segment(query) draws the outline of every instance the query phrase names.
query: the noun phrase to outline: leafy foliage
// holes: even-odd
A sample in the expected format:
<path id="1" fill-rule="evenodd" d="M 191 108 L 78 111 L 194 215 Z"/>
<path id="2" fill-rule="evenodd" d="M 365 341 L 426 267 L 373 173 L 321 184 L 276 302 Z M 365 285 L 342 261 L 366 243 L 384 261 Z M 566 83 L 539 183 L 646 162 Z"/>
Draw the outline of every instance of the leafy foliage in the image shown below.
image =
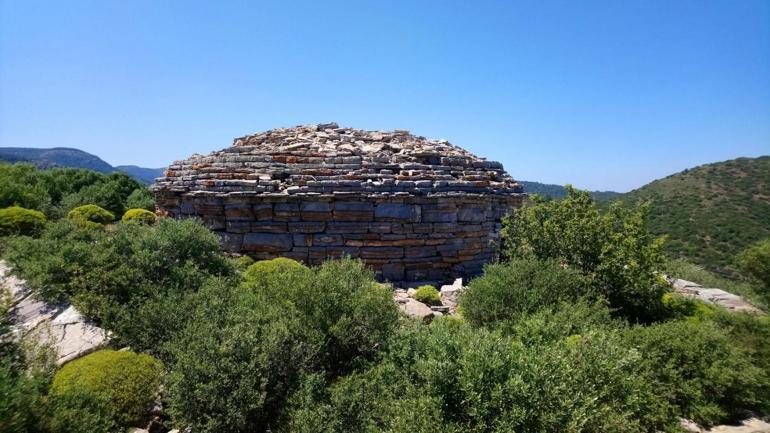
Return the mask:
<path id="1" fill-rule="evenodd" d="M 153 196 L 149 189 L 145 188 L 137 188 L 126 198 L 125 207 L 129 209 L 144 209 L 153 212 L 155 209 L 155 201 Z"/>
<path id="2" fill-rule="evenodd" d="M 22 336 L 20 340 L 8 338 L 12 323 L 9 311 L 13 300 L 7 289 L 0 287 L 0 431 L 11 433 L 22 433 L 43 431 L 45 426 L 42 420 L 46 413 L 44 396 L 53 366 L 47 348 L 40 346 L 26 337 Z"/>
<path id="3" fill-rule="evenodd" d="M 122 216 L 121 221 L 125 223 L 127 222 L 130 223 L 130 222 L 142 224 L 153 224 L 157 218 L 155 214 L 145 209 L 130 209 Z"/>
<path id="4" fill-rule="evenodd" d="M 585 278 L 577 271 L 563 267 L 554 261 L 544 261 L 531 259 L 514 259 L 507 263 L 487 266 L 483 275 L 471 281 L 468 290 L 460 297 L 460 307 L 465 318 L 473 325 L 493 327 L 503 322 L 515 320 L 521 316 L 535 312 L 542 308 L 554 305 L 563 301 L 574 301 L 580 298 L 589 296 L 590 289 Z"/>
<path id="5" fill-rule="evenodd" d="M 685 258 L 710 270 L 728 274 L 733 273 L 733 257 L 757 240 L 770 237 L 770 155 L 757 158 L 742 158 L 696 167 L 653 182 L 623 196 L 622 201 L 629 203 L 647 202 L 650 206 L 648 226 L 652 233 L 669 236 L 664 250 L 674 258 Z"/>
<path id="6" fill-rule="evenodd" d="M 159 361 L 147 355 L 124 351 L 102 350 L 68 363 L 54 376 L 49 396 L 52 401 L 53 409 L 50 423 L 54 431 L 88 431 L 88 429 L 99 428 L 91 431 L 109 431 L 118 426 L 128 426 L 135 422 L 139 421 L 158 391 L 161 382 L 162 366 Z"/>
<path id="7" fill-rule="evenodd" d="M 430 285 L 424 285 L 417 288 L 414 294 L 414 299 L 425 304 L 430 305 L 441 305 L 441 300 L 440 295 L 437 289 Z"/>
<path id="8" fill-rule="evenodd" d="M 72 209 L 68 214 L 69 219 L 80 225 L 86 225 L 91 224 L 102 225 L 110 223 L 115 220 L 115 216 L 110 212 L 96 205 L 84 205 Z"/>
<path id="9" fill-rule="evenodd" d="M 754 244 L 745 250 L 738 256 L 737 261 L 740 268 L 744 273 L 758 281 L 764 288 L 765 294 L 770 295 L 770 238 L 769 238 Z"/>
<path id="10" fill-rule="evenodd" d="M 287 258 L 280 257 L 275 259 L 259 261 L 250 265 L 243 273 L 243 284 L 247 287 L 260 287 L 274 283 L 276 278 L 279 279 L 290 277 L 303 277 L 309 273 L 309 268 L 302 264 L 294 260 Z"/>
<path id="11" fill-rule="evenodd" d="M 519 209 L 504 221 L 503 236 L 503 254 L 506 259 L 525 258 L 536 258 L 555 261 L 576 268 L 589 278 L 598 295 L 604 296 L 619 313 L 636 320 L 649 321 L 660 317 L 662 308 L 660 300 L 665 288 L 656 273 L 662 266 L 664 259 L 661 253 L 662 240 L 654 237 L 647 232 L 645 224 L 646 211 L 644 207 L 629 209 L 614 203 L 606 212 L 602 212 L 586 192 L 576 190 L 568 186 L 569 196 L 562 200 L 548 202 L 536 199 L 532 205 Z"/>
<path id="12" fill-rule="evenodd" d="M 643 360 L 649 373 L 649 379 L 657 393 L 670 404 L 670 409 L 676 411 L 674 415 L 692 419 L 705 426 L 738 418 L 746 410 L 769 410 L 770 380 L 769 372 L 758 367 L 733 344 L 730 337 L 712 322 L 674 321 L 650 326 L 631 328 L 627 333 L 630 342 L 644 355 Z"/>
<path id="13" fill-rule="evenodd" d="M 672 423 L 672 419 L 664 418 L 665 412 L 656 412 L 653 392 L 639 374 L 642 370 L 638 352 L 625 346 L 617 334 L 609 333 L 588 334 L 573 345 L 558 339 L 547 344 L 529 347 L 499 333 L 471 328 L 455 321 L 438 320 L 428 327 L 420 326 L 402 333 L 394 341 L 380 363 L 328 385 L 316 377 L 311 377 L 294 397 L 287 431 L 308 432 L 367 432 L 371 431 L 416 432 L 442 431 L 453 432 L 499 432 L 522 431 L 555 432 L 641 432 Z"/>
<path id="14" fill-rule="evenodd" d="M 280 422 L 286 398 L 295 389 L 304 374 L 316 373 L 331 377 L 342 375 L 373 357 L 395 329 L 398 318 L 397 310 L 388 291 L 374 284 L 372 274 L 358 261 L 345 259 L 326 263 L 316 269 L 297 272 L 297 266 L 288 266 L 279 271 L 272 267 L 273 277 L 262 279 L 248 290 L 221 283 L 212 284 L 200 292 L 196 310 L 174 347 L 175 362 L 171 382 L 172 408 L 176 418 L 202 432 L 226 431 L 231 432 L 262 431 Z"/>
<path id="15" fill-rule="evenodd" d="M 39 170 L 28 164 L 12 164 L 0 163 L 0 207 L 18 206 L 41 211 L 50 219 L 57 219 L 66 215 L 69 210 L 85 204 L 95 204 L 117 215 L 122 215 L 128 207 L 149 207 L 148 190 L 141 184 L 124 173 L 104 174 L 82 169 L 58 168 L 47 170 Z M 128 198 L 133 196 L 132 203 L 137 205 L 127 205 Z M 138 189 L 140 193 L 134 194 Z"/>
<path id="16" fill-rule="evenodd" d="M 99 320 L 103 326 L 116 332 L 123 342 L 137 349 L 154 351 L 161 349 L 166 338 L 170 338 L 176 328 L 170 325 L 163 314 L 148 314 L 149 302 L 170 306 L 164 296 L 195 292 L 209 277 L 232 275 L 232 267 L 221 251 L 218 237 L 195 220 L 178 221 L 170 219 L 161 219 L 154 225 L 120 224 L 111 232 L 81 227 L 67 220 L 49 224 L 38 239 L 23 237 L 9 239 L 7 259 L 14 268 L 42 298 L 52 301 L 70 300 L 84 313 Z"/>
<path id="17" fill-rule="evenodd" d="M 0 236 L 17 235 L 28 235 L 32 236 L 38 234 L 45 224 L 46 218 L 44 214 L 38 211 L 22 208 L 17 206 L 13 206 L 5 209 L 0 209 Z"/>

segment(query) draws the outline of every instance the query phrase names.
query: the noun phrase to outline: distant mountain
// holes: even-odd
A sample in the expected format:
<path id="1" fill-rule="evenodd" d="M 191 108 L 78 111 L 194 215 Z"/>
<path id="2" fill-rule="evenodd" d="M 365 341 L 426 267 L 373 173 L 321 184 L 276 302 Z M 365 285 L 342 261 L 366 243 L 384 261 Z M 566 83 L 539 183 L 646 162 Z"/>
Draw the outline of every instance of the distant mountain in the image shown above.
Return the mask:
<path id="1" fill-rule="evenodd" d="M 619 199 L 630 203 L 649 202 L 651 207 L 649 226 L 653 233 L 668 235 L 667 250 L 671 255 L 684 257 L 713 270 L 729 273 L 736 254 L 753 242 L 770 236 L 770 155 L 757 158 L 742 158 L 699 166 L 652 182 L 638 189 L 623 195 Z"/>
<path id="2" fill-rule="evenodd" d="M 125 172 L 136 179 L 146 183 L 152 183 L 156 177 L 161 177 L 165 168 L 146 168 L 128 165 L 114 167 L 93 154 L 77 149 L 60 147 L 48 149 L 28 148 L 0 147 L 0 161 L 13 163 L 18 162 L 28 162 L 40 168 L 71 167 L 88 169 L 103 173 L 109 173 L 119 171 Z"/>
<path id="3" fill-rule="evenodd" d="M 550 184 L 528 181 L 518 181 L 524 187 L 524 192 L 532 194 L 537 194 L 545 197 L 557 199 L 566 197 L 567 193 L 563 185 Z M 622 195 L 622 193 L 611 191 L 590 191 L 590 193 L 595 200 L 600 201 L 610 200 L 618 197 Z"/>
<path id="4" fill-rule="evenodd" d="M 104 173 L 116 171 L 113 167 L 98 157 L 89 153 L 77 149 L 60 147 L 48 149 L 28 148 L 0 147 L 0 160 L 8 162 L 29 162 L 41 168 L 66 167 L 84 168 Z"/>
<path id="5" fill-rule="evenodd" d="M 163 176 L 165 168 L 148 168 L 140 167 L 132 165 L 127 165 L 125 166 L 116 166 L 114 170 L 122 171 L 137 179 L 146 183 L 153 183 L 156 178 Z"/>

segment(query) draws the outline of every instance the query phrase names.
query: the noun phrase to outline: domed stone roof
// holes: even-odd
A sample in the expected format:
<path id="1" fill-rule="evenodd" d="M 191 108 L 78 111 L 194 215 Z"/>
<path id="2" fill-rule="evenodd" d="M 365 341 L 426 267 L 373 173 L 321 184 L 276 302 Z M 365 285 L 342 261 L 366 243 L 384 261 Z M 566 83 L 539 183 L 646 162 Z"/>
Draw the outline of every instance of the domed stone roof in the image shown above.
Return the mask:
<path id="1" fill-rule="evenodd" d="M 413 135 L 406 131 L 367 131 L 341 127 L 333 123 L 275 129 L 235 139 L 231 147 L 205 155 L 194 155 L 185 161 L 178 161 L 168 167 L 164 177 L 157 180 L 153 188 L 156 192 L 165 191 L 178 193 L 221 194 L 331 194 L 416 195 L 473 194 L 516 195 L 523 190 L 504 170 L 501 163 L 480 158 L 444 140 L 435 140 Z"/>

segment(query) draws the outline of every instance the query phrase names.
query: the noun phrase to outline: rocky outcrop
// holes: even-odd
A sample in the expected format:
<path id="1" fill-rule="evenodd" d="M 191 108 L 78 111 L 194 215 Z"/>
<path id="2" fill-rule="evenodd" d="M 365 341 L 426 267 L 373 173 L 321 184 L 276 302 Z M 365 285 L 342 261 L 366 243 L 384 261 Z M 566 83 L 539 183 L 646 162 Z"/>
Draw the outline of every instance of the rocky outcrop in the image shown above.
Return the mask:
<path id="1" fill-rule="evenodd" d="M 20 334 L 34 336 L 43 344 L 51 346 L 56 352 L 56 362 L 60 365 L 89 353 L 104 345 L 108 338 L 107 332 L 91 323 L 73 307 L 65 304 L 59 305 L 49 304 L 36 299 L 24 281 L 10 274 L 8 266 L 0 259 L 0 286 L 8 289 L 13 299 L 13 305 L 10 314 L 15 325 L 13 331 Z"/>
<path id="2" fill-rule="evenodd" d="M 755 418 L 751 418 L 740 423 L 740 425 L 725 425 L 715 426 L 710 429 L 703 429 L 692 421 L 682 420 L 680 424 L 684 431 L 692 433 L 770 433 L 770 424 L 762 420 Z"/>
<path id="3" fill-rule="evenodd" d="M 332 123 L 277 129 L 236 139 L 231 147 L 205 156 L 195 155 L 186 160 L 175 162 L 153 186 L 159 212 L 176 218 L 199 217 L 213 230 L 220 234 L 225 250 L 248 254 L 257 259 L 288 257 L 313 265 L 343 255 L 361 258 L 383 279 L 394 281 L 450 281 L 455 277 L 479 274 L 484 264 L 495 258 L 494 244 L 498 240 L 502 217 L 520 204 L 523 197 L 521 186 L 506 173 L 500 163 L 479 158 L 445 140 L 431 140 L 402 131 L 366 131 L 344 128 Z"/>
<path id="4" fill-rule="evenodd" d="M 729 310 L 757 314 L 763 314 L 763 311 L 751 304 L 740 296 L 717 288 L 706 288 L 696 283 L 686 280 L 668 277 L 668 280 L 676 292 L 691 298 L 720 306 Z"/>

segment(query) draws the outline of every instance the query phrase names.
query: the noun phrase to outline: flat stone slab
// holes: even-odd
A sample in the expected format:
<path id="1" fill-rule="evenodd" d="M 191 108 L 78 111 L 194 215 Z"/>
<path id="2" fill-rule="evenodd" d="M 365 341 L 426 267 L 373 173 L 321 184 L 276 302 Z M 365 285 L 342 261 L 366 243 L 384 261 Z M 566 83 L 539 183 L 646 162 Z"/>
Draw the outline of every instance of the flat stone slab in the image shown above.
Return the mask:
<path id="1" fill-rule="evenodd" d="M 703 429 L 692 421 L 682 419 L 680 425 L 686 432 L 693 433 L 770 433 L 770 424 L 757 418 L 752 418 L 743 421 L 740 425 L 723 425 L 715 426 L 708 430 Z"/>
<path id="2" fill-rule="evenodd" d="M 405 302 L 398 302 L 399 309 L 403 312 L 408 316 L 420 319 L 426 322 L 430 322 L 434 316 L 434 312 L 426 305 L 420 302 L 410 298 L 407 298 Z"/>
<path id="3" fill-rule="evenodd" d="M 740 296 L 717 288 L 706 288 L 696 283 L 682 279 L 668 278 L 676 292 L 695 299 L 720 306 L 729 310 L 759 314 L 765 314 L 762 310 L 753 305 Z"/>
<path id="4" fill-rule="evenodd" d="M 85 355 L 103 346 L 110 338 L 107 332 L 91 323 L 72 306 L 49 304 L 34 298 L 29 287 L 20 279 L 10 274 L 10 270 L 5 262 L 0 259 L 0 286 L 8 288 L 14 298 L 13 306 L 10 312 L 15 325 L 13 331 L 18 334 L 28 334 L 35 335 L 43 344 L 49 344 L 55 348 L 57 353 L 57 364 L 61 365 L 69 361 Z"/>

